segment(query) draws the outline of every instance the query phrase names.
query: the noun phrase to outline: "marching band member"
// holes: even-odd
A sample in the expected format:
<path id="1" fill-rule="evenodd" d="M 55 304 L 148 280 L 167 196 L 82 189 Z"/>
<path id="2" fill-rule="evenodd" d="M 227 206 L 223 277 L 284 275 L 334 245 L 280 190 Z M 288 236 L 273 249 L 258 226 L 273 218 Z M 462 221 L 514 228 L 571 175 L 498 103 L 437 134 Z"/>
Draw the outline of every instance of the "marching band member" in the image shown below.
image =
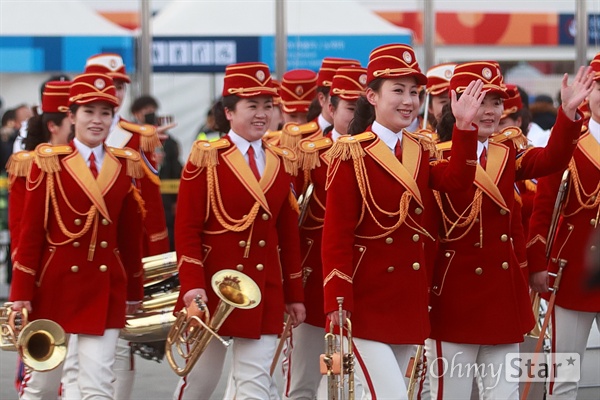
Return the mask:
<path id="1" fill-rule="evenodd" d="M 212 275 L 220 270 L 234 268 L 246 274 L 258 284 L 263 298 L 257 307 L 249 310 L 234 310 L 219 330 L 220 335 L 233 338 L 233 353 L 232 378 L 235 392 L 232 396 L 241 399 L 268 399 L 272 380 L 269 372 L 286 310 L 295 327 L 304 321 L 305 315 L 303 300 L 298 229 L 297 203 L 290 189 L 291 177 L 285 170 L 281 157 L 296 157 L 292 153 L 267 144 L 261 140 L 267 129 L 273 110 L 272 98 L 276 95 L 267 64 L 255 62 L 228 65 L 225 73 L 221 114 L 215 114 L 220 130 L 229 134 L 215 142 L 196 141 L 182 175 L 177 208 L 176 240 L 181 288 L 176 310 L 189 306 L 198 296 L 213 311 L 218 300 L 209 288 Z M 174 395 L 174 399 L 208 399 L 219 382 L 227 349 L 213 339 L 188 375 L 181 379 Z"/>
<path id="2" fill-rule="evenodd" d="M 305 220 L 301 221 L 300 232 L 301 254 L 304 285 L 306 316 L 305 322 L 293 331 L 287 346 L 283 362 L 284 392 L 283 399 L 315 399 L 322 376 L 318 367 L 320 355 L 323 351 L 323 339 L 326 321 L 323 312 L 323 279 L 321 261 L 321 253 L 322 233 L 325 211 L 326 195 L 325 186 L 329 161 L 325 154 L 331 147 L 336 138 L 346 134 L 350 122 L 353 117 L 357 99 L 364 94 L 367 76 L 365 68 L 355 67 L 339 67 L 330 83 L 329 112 L 333 120 L 333 129 L 324 137 L 319 130 L 318 135 L 303 139 L 299 142 L 302 163 L 300 170 L 305 182 L 304 186 L 313 185 L 313 192 L 306 206 Z"/>
<path id="3" fill-rule="evenodd" d="M 126 311 L 132 313 L 138 308 L 143 295 L 141 256 L 137 238 L 141 238 L 141 207 L 138 194 L 131 181 L 143 175 L 139 154 L 132 149 L 115 149 L 104 146 L 118 101 L 112 79 L 104 74 L 80 74 L 72 82 L 69 95 L 70 121 L 74 125 L 75 139 L 67 145 L 57 146 L 42 144 L 35 149 L 36 163 L 28 174 L 25 208 L 29 211 L 21 217 L 22 229 L 19 250 L 16 255 L 10 296 L 14 311 L 28 310 L 32 320 L 44 318 L 56 321 L 68 334 L 78 334 L 77 349 L 71 349 L 78 358 L 78 386 L 82 398 L 114 398 L 112 370 L 119 331 L 124 325 Z M 33 372 L 21 399 L 39 398 L 38 393 L 51 384 L 53 388 L 45 392 L 57 394 L 62 366 L 50 372 Z"/>
<path id="4" fill-rule="evenodd" d="M 317 75 L 317 98 L 313 102 L 318 102 L 321 111 L 314 121 L 318 123 L 321 130 L 325 133 L 328 128 L 333 124 L 333 117 L 330 110 L 330 92 L 333 79 L 337 69 L 341 67 L 354 66 L 360 67 L 360 63 L 358 60 L 330 57 L 325 57 L 322 61 L 320 68 Z"/>
<path id="5" fill-rule="evenodd" d="M 441 190 L 463 190 L 471 185 L 475 172 L 476 131 L 471 122 L 482 98 L 481 83 L 470 85 L 468 95 L 452 103 L 459 117 L 455 133 L 461 144 L 455 147 L 452 160 L 430 165 L 430 152 L 435 145 L 426 137 L 409 133 L 404 130 L 415 118 L 419 110 L 418 87 L 427 83 L 426 76 L 421 73 L 412 48 L 403 44 L 388 44 L 371 51 L 367 72 L 366 97 L 359 99 L 349 132 L 355 136 L 340 137 L 327 154 L 330 159 L 326 188 L 327 192 L 322 248 L 324 291 L 324 308 L 330 320 L 339 325 L 337 297 L 343 297 L 343 315 L 351 317 L 358 377 L 368 398 L 405 399 L 407 394 L 403 377 L 415 344 L 422 344 L 429 333 L 427 272 L 424 266 L 423 240 L 431 235 L 421 226 L 424 198 L 431 195 L 429 187 Z"/>
<path id="6" fill-rule="evenodd" d="M 443 107 L 450 102 L 449 90 L 450 82 L 456 64 L 452 63 L 446 63 L 432 66 L 426 73 L 427 78 L 425 108 L 425 113 L 424 120 L 426 121 L 421 128 L 433 131 L 435 131 L 438 122 L 441 117 Z M 437 141 L 437 136 L 432 138 Z"/>
<path id="7" fill-rule="evenodd" d="M 279 94 L 281 99 L 281 109 L 284 123 L 292 122 L 300 124 L 308 122 L 307 116 L 311 102 L 317 97 L 317 74 L 311 70 L 301 69 L 287 71 L 283 76 L 279 90 Z"/>
<path id="8" fill-rule="evenodd" d="M 35 156 L 34 149 L 41 143 L 49 143 L 53 145 L 68 144 L 71 128 L 71 123 L 67 117 L 70 81 L 49 81 L 44 86 L 42 93 L 41 114 L 32 116 L 28 122 L 28 135 L 24 140 L 25 150 L 12 154 L 7 164 L 7 169 L 9 181 L 8 213 L 12 250 L 11 257 L 13 261 L 18 248 L 21 226 L 21 218 L 24 212 L 24 203 L 26 191 L 26 178 L 33 164 Z M 19 364 L 15 381 L 17 392 L 21 393 L 23 386 L 23 382 L 27 382 L 29 374 L 24 367 L 23 363 L 19 359 Z M 53 390 L 47 397 L 56 397 L 57 391 Z"/>
<path id="9" fill-rule="evenodd" d="M 503 99 L 507 97 L 500 71 L 496 64 L 491 62 L 471 62 L 456 66 L 451 81 L 451 89 L 460 94 L 476 81 L 484 81 L 485 97 L 474 121 L 478 128 L 478 165 L 474 183 L 466 190 L 444 194 L 434 193 L 442 215 L 441 235 L 434 271 L 430 300 L 431 338 L 426 341 L 431 398 L 470 398 L 473 376 L 466 369 L 477 365 L 482 398 L 518 399 L 518 382 L 509 382 L 498 374 L 507 353 L 517 353 L 524 334 L 530 331 L 534 323 L 528 289 L 513 247 L 511 236 L 514 201 L 514 181 L 552 173 L 567 164 L 580 132 L 581 118 L 577 119 L 577 107 L 591 89 L 591 77 L 585 69 L 580 69 L 572 86 L 568 86 L 568 76 L 563 77 L 561 93 L 563 102 L 550 144 L 546 149 L 539 148 L 522 151 L 517 142 L 524 139 L 516 127 L 502 133 L 511 133 L 511 139 L 499 143 L 487 139 L 496 132 L 503 110 Z M 442 121 L 452 117 L 453 111 L 446 107 Z"/>
<path id="10" fill-rule="evenodd" d="M 547 242 L 554 207 L 563 171 L 539 180 L 530 225 L 528 248 L 531 288 L 545 294 L 554 282 L 549 282 L 548 272 L 557 273 L 559 260 L 565 260 L 566 262 L 555 300 L 555 304 L 551 318 L 552 330 L 552 353 L 578 353 L 582 361 L 593 320 L 600 326 L 600 289 L 589 284 L 594 274 L 598 274 L 598 226 L 600 206 L 600 54 L 599 52 L 591 62 L 594 82 L 593 89 L 588 98 L 591 115 L 588 127 L 578 140 L 574 154 L 567 167 L 569 172 L 568 189 L 554 234 L 554 243 Z M 578 382 L 561 382 L 551 379 L 547 385 L 548 399 L 572 399 L 577 397 Z M 551 252 L 547 261 L 545 250 L 547 245 L 551 245 Z"/>

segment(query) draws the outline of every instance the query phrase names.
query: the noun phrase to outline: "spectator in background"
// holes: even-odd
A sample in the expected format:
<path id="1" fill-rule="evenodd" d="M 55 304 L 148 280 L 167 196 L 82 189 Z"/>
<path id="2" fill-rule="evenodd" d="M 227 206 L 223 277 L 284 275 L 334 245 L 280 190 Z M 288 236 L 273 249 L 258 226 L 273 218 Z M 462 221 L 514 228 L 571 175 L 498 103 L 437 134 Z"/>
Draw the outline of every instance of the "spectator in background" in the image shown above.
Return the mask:
<path id="1" fill-rule="evenodd" d="M 213 111 L 214 103 L 213 103 L 206 113 L 206 119 L 204 124 L 198 129 L 197 134 L 194 140 L 204 140 L 213 141 L 219 139 L 221 135 L 216 127 L 215 123 L 215 119 Z"/>
<path id="2" fill-rule="evenodd" d="M 531 117 L 531 122 L 527 136 L 531 144 L 536 147 L 544 147 L 547 145 L 551 129 L 556 119 L 557 110 L 551 97 L 547 95 L 538 95 L 535 99 L 529 106 L 529 110 Z"/>
<path id="3" fill-rule="evenodd" d="M 12 153 L 12 147 L 16 137 L 18 134 L 18 129 L 16 117 L 16 109 L 7 109 L 3 115 L 1 120 L 0 137 L 0 172 L 4 173 L 6 164 Z"/>
<path id="4" fill-rule="evenodd" d="M 140 124 L 147 124 L 156 125 L 156 112 L 159 107 L 157 100 L 153 97 L 149 95 L 142 95 L 134 100 L 130 107 L 130 111 L 136 122 Z"/>

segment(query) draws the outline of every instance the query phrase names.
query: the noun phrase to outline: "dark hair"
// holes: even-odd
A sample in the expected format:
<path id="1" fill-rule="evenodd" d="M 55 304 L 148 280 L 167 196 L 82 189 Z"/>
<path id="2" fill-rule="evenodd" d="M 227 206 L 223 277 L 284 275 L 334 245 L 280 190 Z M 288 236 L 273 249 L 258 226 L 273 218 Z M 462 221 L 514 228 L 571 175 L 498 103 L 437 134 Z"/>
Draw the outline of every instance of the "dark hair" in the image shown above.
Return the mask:
<path id="1" fill-rule="evenodd" d="M 521 120 L 521 124 L 519 127 L 525 136 L 527 136 L 529 128 L 529 125 L 531 121 L 531 114 L 527 108 L 523 107 L 522 109 L 508 115 L 507 114 L 507 118 L 510 118 L 516 121 L 520 116 Z"/>
<path id="2" fill-rule="evenodd" d="M 306 119 L 308 121 L 306 122 L 311 121 L 318 117 L 321 113 L 322 112 L 322 108 L 318 99 L 319 98 L 315 98 L 311 103 L 309 106 Z"/>
<path id="3" fill-rule="evenodd" d="M 237 103 L 242 99 L 235 95 L 227 95 L 215 102 L 212 109 L 215 120 L 215 126 L 218 131 L 222 133 L 228 133 L 231 127 L 230 123 L 225 114 L 225 108 L 226 108 L 232 111 L 235 111 Z"/>
<path id="4" fill-rule="evenodd" d="M 456 120 L 452 112 L 451 103 L 448 103 L 443 106 L 442 110 L 442 114 L 440 119 L 437 125 L 437 134 L 438 132 L 440 142 L 444 142 L 452 140 L 452 134 L 454 126 Z"/>
<path id="5" fill-rule="evenodd" d="M 330 102 L 335 110 L 336 108 L 337 110 L 338 105 L 339 107 L 340 97 L 338 96 L 334 96 L 330 97 Z"/>
<path id="6" fill-rule="evenodd" d="M 375 119 L 375 110 L 373 104 L 372 106 L 364 95 L 358 98 L 356 103 L 356 107 L 353 118 L 348 127 L 348 134 L 353 135 L 364 132 L 368 126 L 372 124 Z M 368 88 L 376 92 L 380 90 L 383 84 L 383 78 L 376 78 L 368 84 Z"/>
<path id="7" fill-rule="evenodd" d="M 28 120 L 27 131 L 27 136 L 24 140 L 24 150 L 33 150 L 40 144 L 49 142 L 51 138 L 51 133 L 48 128 L 48 123 L 52 122 L 56 125 L 61 125 L 67 116 L 67 113 L 56 112 L 58 113 L 44 113 L 39 115 L 35 115 Z"/>
<path id="8" fill-rule="evenodd" d="M 130 107 L 131 114 L 135 114 L 144 108 L 151 106 L 157 109 L 159 108 L 159 104 L 155 98 L 149 95 L 142 95 L 134 100 Z"/>
<path id="9" fill-rule="evenodd" d="M 16 118 L 16 110 L 14 109 L 7 109 L 4 113 L 1 119 L 1 123 L 2 127 L 6 126 L 7 125 L 9 121 L 17 119 Z"/>

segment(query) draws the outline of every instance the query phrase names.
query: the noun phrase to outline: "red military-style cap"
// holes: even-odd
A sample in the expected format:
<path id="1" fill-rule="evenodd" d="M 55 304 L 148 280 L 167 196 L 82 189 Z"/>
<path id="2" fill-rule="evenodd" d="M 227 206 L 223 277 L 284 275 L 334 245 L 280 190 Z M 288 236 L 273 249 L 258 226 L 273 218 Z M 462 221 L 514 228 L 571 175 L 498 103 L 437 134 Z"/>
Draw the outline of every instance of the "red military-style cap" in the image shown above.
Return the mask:
<path id="1" fill-rule="evenodd" d="M 322 60 L 322 63 L 318 73 L 317 82 L 317 87 L 331 87 L 333 79 L 335 73 L 338 68 L 343 67 L 354 65 L 355 66 L 360 67 L 360 63 L 358 60 L 341 58 L 327 57 Z"/>
<path id="2" fill-rule="evenodd" d="M 332 96 L 339 96 L 342 100 L 352 101 L 356 100 L 362 95 L 364 95 L 366 89 L 367 75 L 367 70 L 364 68 L 355 66 L 339 67 L 333 78 L 330 95 Z"/>
<path id="3" fill-rule="evenodd" d="M 131 81 L 126 72 L 124 61 L 120 55 L 112 53 L 102 53 L 89 57 L 86 63 L 84 73 L 101 73 L 109 76 L 114 80 L 121 80 L 130 83 Z"/>
<path id="4" fill-rule="evenodd" d="M 277 91 L 277 95 L 273 97 L 273 104 L 276 106 L 280 105 L 281 103 L 280 91 L 281 85 L 280 81 L 276 80 L 277 79 L 272 79 L 272 83 L 276 90 Z"/>
<path id="5" fill-rule="evenodd" d="M 594 76 L 594 81 L 599 81 L 600 79 L 600 53 L 597 53 L 593 60 L 591 61 L 590 65 L 592 69 Z"/>
<path id="6" fill-rule="evenodd" d="M 107 102 L 115 107 L 119 107 L 119 102 L 116 96 L 116 91 L 112 77 L 103 74 L 95 73 L 85 73 L 75 77 L 71 84 L 69 94 L 69 105 L 74 104 L 86 104 L 94 102 L 103 101 Z"/>
<path id="7" fill-rule="evenodd" d="M 443 64 L 435 65 L 428 70 L 426 74 L 427 77 L 426 92 L 434 96 L 437 96 L 449 92 L 450 82 L 455 68 L 457 64 L 453 63 L 445 63 Z"/>
<path id="8" fill-rule="evenodd" d="M 450 82 L 450 89 L 455 90 L 458 94 L 463 92 L 472 81 L 479 79 L 483 80 L 483 90 L 487 90 L 492 93 L 497 93 L 503 98 L 508 98 L 505 88 L 500 70 L 496 63 L 488 61 L 475 61 L 457 65 Z"/>
<path id="9" fill-rule="evenodd" d="M 71 81 L 50 81 L 45 84 L 42 96 L 42 101 L 41 108 L 44 113 L 64 113 L 68 111 L 70 89 Z"/>
<path id="10" fill-rule="evenodd" d="M 288 71 L 283 75 L 280 90 L 281 101 L 282 107 L 282 111 L 288 114 L 298 112 L 307 112 L 312 100 L 316 98 L 317 80 L 317 74 L 313 71 L 305 69 L 297 69 Z"/>
<path id="11" fill-rule="evenodd" d="M 369 58 L 367 78 L 367 84 L 377 78 L 395 78 L 407 76 L 414 76 L 420 86 L 427 84 L 427 77 L 421 72 L 413 49 L 409 45 L 401 44 L 387 44 L 374 49 L 370 54 Z"/>
<path id="12" fill-rule="evenodd" d="M 516 85 L 506 84 L 506 91 L 508 98 L 504 100 L 504 109 L 503 113 L 502 118 L 505 118 L 510 115 L 522 109 L 523 107 L 521 96 L 519 91 Z"/>
<path id="13" fill-rule="evenodd" d="M 277 89 L 274 87 L 268 65 L 260 62 L 245 62 L 243 63 L 231 64 L 226 67 L 222 94 L 223 96 L 234 95 L 244 98 L 248 98 L 260 96 L 277 96 Z"/>

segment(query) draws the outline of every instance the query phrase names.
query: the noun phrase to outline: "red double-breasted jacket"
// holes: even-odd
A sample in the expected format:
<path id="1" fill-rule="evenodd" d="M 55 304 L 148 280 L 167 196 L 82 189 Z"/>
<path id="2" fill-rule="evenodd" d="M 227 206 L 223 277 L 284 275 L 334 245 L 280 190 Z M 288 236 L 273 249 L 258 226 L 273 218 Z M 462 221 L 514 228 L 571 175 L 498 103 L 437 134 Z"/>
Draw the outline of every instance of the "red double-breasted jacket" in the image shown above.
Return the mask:
<path id="1" fill-rule="evenodd" d="M 143 173 L 138 152 L 130 149 L 117 149 L 105 147 L 105 156 L 98 178 L 94 178 L 84 159 L 72 144 L 61 146 L 41 145 L 36 148 L 36 162 L 27 178 L 27 190 L 21 224 L 21 238 L 13 267 L 13 277 L 10 296 L 11 300 L 32 301 L 31 319 L 50 319 L 60 324 L 67 333 L 102 335 L 105 329 L 124 327 L 126 301 L 137 301 L 143 298 L 141 254 L 141 207 L 132 181 Z"/>
<path id="2" fill-rule="evenodd" d="M 305 206 L 304 219 L 300 226 L 300 239 L 305 298 L 306 316 L 305 323 L 324 328 L 326 319 L 323 309 L 323 279 L 321 255 L 321 250 L 324 218 L 325 214 L 327 169 L 330 161 L 325 155 L 333 143 L 331 133 L 323 137 L 320 131 L 315 135 L 300 141 L 299 146 L 303 163 L 299 172 L 305 183 L 301 184 L 304 190 L 303 196 L 307 195 L 308 185 L 312 184 L 312 193 Z"/>
<path id="3" fill-rule="evenodd" d="M 560 109 L 549 145 L 545 148 L 531 148 L 522 152 L 512 139 L 498 144 L 490 140 L 487 153 L 487 166 L 485 170 L 478 165 L 474 183 L 469 189 L 458 192 L 436 195 L 443 216 L 443 226 L 440 232 L 440 241 L 435 264 L 430 301 L 431 335 L 433 339 L 458 343 L 481 344 L 497 344 L 522 342 L 524 334 L 532 329 L 534 323 L 527 283 L 519 265 L 511 238 L 514 202 L 514 181 L 547 175 L 561 169 L 567 164 L 579 135 L 581 121 L 570 121 Z"/>
<path id="4" fill-rule="evenodd" d="M 422 344 L 429 334 L 428 301 L 428 282 L 423 253 L 424 242 L 431 234 L 423 228 L 424 199 L 432 194 L 430 188 L 446 191 L 467 189 L 473 182 L 476 162 L 476 131 L 454 131 L 459 144 L 453 150 L 452 160 L 430 163 L 430 149 L 435 146 L 429 139 L 403 131 L 401 163 L 386 144 L 370 130 L 358 135 L 339 138 L 328 154 L 331 159 L 328 172 L 326 209 L 323 233 L 322 254 L 324 285 L 324 312 L 328 313 L 338 309 L 337 297 L 344 297 L 343 308 L 351 312 L 353 336 L 392 344 Z"/>
<path id="5" fill-rule="evenodd" d="M 556 297 L 556 304 L 567 309 L 589 312 L 600 312 L 600 289 L 589 284 L 594 274 L 598 274 L 598 262 L 600 258 L 598 246 L 600 201 L 600 143 L 587 131 L 581 136 L 569 165 L 568 190 L 559 217 L 549 259 L 546 259 L 545 250 L 553 212 L 563 171 L 539 180 L 530 227 L 528 247 L 529 266 L 531 273 L 546 270 L 556 273 L 558 269 L 558 259 L 566 260 Z M 553 285 L 552 279 L 549 286 Z"/>
<path id="6" fill-rule="evenodd" d="M 263 334 L 280 334 L 282 329 L 285 303 L 303 302 L 302 277 L 299 246 L 297 203 L 291 191 L 291 177 L 285 170 L 281 157 L 285 156 L 281 150 L 264 142 L 266 163 L 261 180 L 257 181 L 244 157 L 237 147 L 226 136 L 214 142 L 196 141 L 183 171 L 179 191 L 175 229 L 178 266 L 181 288 L 175 312 L 183 307 L 183 295 L 193 288 L 204 288 L 207 292 L 209 309 L 213 312 L 219 300 L 211 288 L 211 279 L 216 272 L 226 269 L 233 269 L 243 272 L 256 282 L 262 294 L 262 299 L 256 308 L 250 309 L 234 309 L 218 332 L 222 335 L 256 339 Z M 287 157 L 295 157 L 294 152 L 286 151 Z"/>
<path id="7" fill-rule="evenodd" d="M 165 253 L 170 250 L 168 234 L 162 198 L 160 191 L 160 181 L 153 154 L 156 148 L 162 146 L 153 125 L 140 125 L 125 120 L 121 118 L 108 136 L 106 141 L 107 145 L 118 148 L 129 147 L 139 152 L 142 159 L 145 175 L 136 181 L 136 185 L 139 190 L 144 201 L 145 214 L 143 229 L 142 255 L 145 257 Z"/>
<path id="8" fill-rule="evenodd" d="M 11 155 L 6 167 L 8 175 L 9 186 L 8 207 L 8 226 L 11 239 L 11 258 L 14 262 L 14 257 L 18 249 L 21 227 L 21 220 L 24 210 L 24 203 L 26 191 L 26 178 L 33 164 L 35 153 L 32 151 L 21 151 Z"/>

